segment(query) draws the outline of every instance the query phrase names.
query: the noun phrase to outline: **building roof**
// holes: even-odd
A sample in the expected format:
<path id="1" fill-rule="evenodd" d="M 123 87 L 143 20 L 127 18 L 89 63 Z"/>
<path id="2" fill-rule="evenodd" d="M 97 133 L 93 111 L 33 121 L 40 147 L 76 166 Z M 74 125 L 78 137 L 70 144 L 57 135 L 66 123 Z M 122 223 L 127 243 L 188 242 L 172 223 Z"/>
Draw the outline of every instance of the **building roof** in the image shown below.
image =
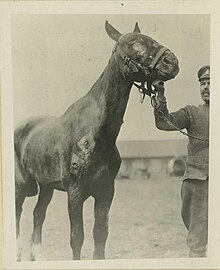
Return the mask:
<path id="1" fill-rule="evenodd" d="M 182 139 L 178 140 L 159 140 L 137 141 L 118 141 L 117 144 L 120 154 L 122 158 L 146 158 L 167 157 L 172 157 L 185 156 L 187 153 L 187 140 L 183 140 Z"/>

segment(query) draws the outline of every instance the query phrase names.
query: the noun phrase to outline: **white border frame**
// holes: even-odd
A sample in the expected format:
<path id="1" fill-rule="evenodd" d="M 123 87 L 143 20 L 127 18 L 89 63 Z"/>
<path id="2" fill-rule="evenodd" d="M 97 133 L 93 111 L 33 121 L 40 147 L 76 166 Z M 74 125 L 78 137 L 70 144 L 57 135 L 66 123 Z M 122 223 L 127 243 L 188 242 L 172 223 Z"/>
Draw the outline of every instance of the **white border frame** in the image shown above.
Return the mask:
<path id="1" fill-rule="evenodd" d="M 57 1 L 43 2 L 39 1 L 25 2 L 0 2 L 1 50 L 1 79 L 2 101 L 2 155 L 3 201 L 3 221 L 4 243 L 4 268 L 7 269 L 202 269 L 212 269 L 220 267 L 220 260 L 219 256 L 220 244 L 220 218 L 219 214 L 220 204 L 220 180 L 218 179 L 219 173 L 220 147 L 218 121 L 220 113 L 220 107 L 218 103 L 219 74 L 218 69 L 220 61 L 220 38 L 219 27 L 220 22 L 218 10 L 219 5 L 217 1 L 189 1 L 176 1 L 123 1 L 123 6 L 121 1 Z M 13 147 L 13 109 L 12 81 L 11 40 L 11 35 L 10 18 L 11 14 L 37 14 L 140 14 L 211 14 L 211 49 L 212 85 L 211 120 L 210 125 L 211 129 L 210 156 L 210 176 L 211 182 L 210 186 L 209 225 L 209 257 L 198 259 L 155 259 L 88 261 L 24 262 L 16 262 L 15 250 L 14 211 L 8 212 L 6 208 L 14 204 L 14 190 L 11 190 L 9 179 L 14 178 L 13 167 Z"/>

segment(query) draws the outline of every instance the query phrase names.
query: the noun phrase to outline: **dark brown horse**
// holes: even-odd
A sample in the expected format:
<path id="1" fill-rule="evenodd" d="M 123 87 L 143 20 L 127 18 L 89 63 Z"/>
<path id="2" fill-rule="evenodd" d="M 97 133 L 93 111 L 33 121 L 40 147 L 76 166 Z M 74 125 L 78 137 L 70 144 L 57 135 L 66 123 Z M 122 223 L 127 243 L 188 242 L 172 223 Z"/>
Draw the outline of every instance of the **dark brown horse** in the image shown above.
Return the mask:
<path id="1" fill-rule="evenodd" d="M 95 221 L 93 232 L 94 236 L 94 259 L 105 259 L 105 245 L 108 234 L 108 216 L 114 193 L 114 180 L 120 167 L 121 159 L 115 144 L 121 127 L 131 88 L 135 81 L 142 82 L 158 80 L 166 81 L 175 77 L 179 70 L 177 59 L 173 53 L 148 36 L 142 35 L 136 23 L 134 32 L 122 35 L 106 21 L 105 29 L 108 35 L 117 42 L 107 66 L 99 78 L 87 94 L 69 107 L 67 111 L 60 117 L 44 117 L 32 118 L 24 121 L 16 128 L 14 140 L 15 154 L 16 217 L 17 238 L 19 236 L 19 225 L 22 209 L 22 205 L 26 196 L 35 196 L 39 192 L 38 202 L 34 210 L 34 227 L 32 238 L 31 260 L 37 259 L 36 248 L 41 242 L 42 227 L 46 214 L 46 209 L 52 198 L 54 189 L 66 191 L 68 195 L 68 210 L 70 222 L 70 243 L 74 259 L 80 259 L 84 239 L 83 218 L 83 204 L 86 199 L 91 196 L 95 199 L 94 211 Z M 21 260 L 21 250 L 18 246 L 17 259 Z"/>

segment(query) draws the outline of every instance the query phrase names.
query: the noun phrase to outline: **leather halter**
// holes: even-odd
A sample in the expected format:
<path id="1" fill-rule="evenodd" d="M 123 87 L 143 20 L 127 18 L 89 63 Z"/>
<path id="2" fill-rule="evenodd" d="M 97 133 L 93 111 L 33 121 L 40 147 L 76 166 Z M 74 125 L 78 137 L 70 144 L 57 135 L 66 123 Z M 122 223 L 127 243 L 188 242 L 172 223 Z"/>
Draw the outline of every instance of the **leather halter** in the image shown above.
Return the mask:
<path id="1" fill-rule="evenodd" d="M 155 69 L 155 67 L 159 60 L 165 52 L 169 50 L 169 49 L 163 46 L 159 45 L 155 50 L 153 53 L 154 57 L 151 55 L 150 54 L 149 59 L 153 59 L 152 60 L 149 66 L 145 66 L 138 62 L 134 60 L 123 52 L 118 43 L 117 42 L 113 50 L 113 55 L 116 51 L 120 55 L 125 65 L 127 66 L 135 73 L 141 70 L 149 80 L 150 75 L 152 75 L 152 74 Z M 117 58 L 116 61 L 117 63 Z"/>
<path id="2" fill-rule="evenodd" d="M 141 95 L 141 103 L 142 103 L 145 97 L 145 95 L 152 96 L 152 94 L 155 94 L 152 89 L 153 75 L 154 74 L 156 65 L 164 53 L 170 49 L 160 45 L 154 50 L 153 54 L 154 56 L 150 55 L 148 58 L 152 60 L 149 66 L 145 66 L 138 62 L 134 60 L 123 52 L 118 43 L 117 42 L 113 50 L 113 54 L 117 63 L 118 63 L 115 53 L 118 52 L 118 53 L 122 59 L 123 63 L 124 61 L 125 66 L 129 67 L 132 72 L 130 73 L 135 73 L 139 71 L 142 71 L 146 77 L 146 81 L 142 81 L 140 85 L 134 82 L 133 83 L 138 89 Z M 147 84 L 147 88 L 145 87 L 145 83 Z"/>

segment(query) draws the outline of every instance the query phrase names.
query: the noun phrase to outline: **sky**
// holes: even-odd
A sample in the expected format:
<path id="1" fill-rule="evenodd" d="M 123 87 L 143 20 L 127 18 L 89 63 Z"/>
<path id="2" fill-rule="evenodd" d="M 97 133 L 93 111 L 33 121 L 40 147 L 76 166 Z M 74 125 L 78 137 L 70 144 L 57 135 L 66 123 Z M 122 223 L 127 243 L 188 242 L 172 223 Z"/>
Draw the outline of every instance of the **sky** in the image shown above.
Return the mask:
<path id="1" fill-rule="evenodd" d="M 105 21 L 108 20 L 117 30 L 123 34 L 133 31 L 134 26 L 137 21 L 142 33 L 151 37 L 175 53 L 180 63 L 180 71 L 176 78 L 165 83 L 169 111 L 174 111 L 186 105 L 197 105 L 202 103 L 197 76 L 197 72 L 200 67 L 210 63 L 210 15 L 173 15 L 165 14 L 156 15 L 152 14 L 136 15 L 73 15 L 29 15 L 13 15 L 11 23 L 12 35 L 12 60 L 14 108 L 14 124 L 28 117 L 47 114 L 57 116 L 62 115 L 72 103 L 87 93 L 105 68 L 111 55 L 114 44 L 105 31 Z M 140 104 L 140 96 L 137 89 L 133 86 L 118 140 L 147 140 L 170 139 L 182 139 L 183 135 L 176 132 L 166 132 L 157 130 L 154 125 L 153 110 L 150 104 L 150 99 L 146 97 L 144 103 Z"/>

